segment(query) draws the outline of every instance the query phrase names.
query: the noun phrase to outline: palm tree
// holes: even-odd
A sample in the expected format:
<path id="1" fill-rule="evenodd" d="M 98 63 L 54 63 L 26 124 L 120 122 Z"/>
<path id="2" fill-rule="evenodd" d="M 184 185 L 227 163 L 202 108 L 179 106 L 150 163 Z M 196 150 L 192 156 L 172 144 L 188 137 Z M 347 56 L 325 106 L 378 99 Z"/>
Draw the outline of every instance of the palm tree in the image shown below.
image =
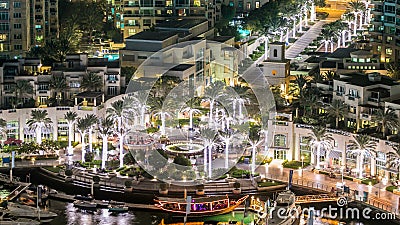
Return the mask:
<path id="1" fill-rule="evenodd" d="M 222 139 L 225 144 L 225 166 L 224 164 L 225 169 L 228 169 L 229 165 L 229 148 L 232 140 L 234 136 L 234 133 L 228 130 L 229 131 L 223 132 L 222 130 L 219 134 L 219 137 Z"/>
<path id="2" fill-rule="evenodd" d="M 73 131 L 73 126 L 76 122 L 78 116 L 76 112 L 70 111 L 69 111 L 64 115 L 64 119 L 67 121 L 68 127 L 68 155 L 72 155 L 73 153 L 73 149 L 71 144 L 72 142 L 73 136 L 72 129 Z"/>
<path id="3" fill-rule="evenodd" d="M 93 114 L 87 114 L 85 117 L 89 126 L 88 129 L 88 136 L 89 152 L 93 152 L 93 147 L 92 142 L 93 140 L 92 135 L 94 126 L 97 124 L 98 120 L 98 118 Z"/>
<path id="4" fill-rule="evenodd" d="M 81 135 L 81 140 L 82 158 L 82 162 L 85 162 L 86 147 L 85 142 L 85 137 L 87 132 L 90 125 L 88 120 L 85 118 L 79 118 L 77 121 L 77 127 L 78 131 Z"/>
<path id="5" fill-rule="evenodd" d="M 263 141 L 261 140 L 260 139 L 260 127 L 256 126 L 249 128 L 248 141 L 252 148 L 252 158 L 251 171 L 253 175 L 255 173 L 256 163 L 256 152 L 257 146 Z"/>
<path id="6" fill-rule="evenodd" d="M 133 104 L 136 104 L 133 106 L 132 104 L 132 108 L 137 108 L 139 112 L 140 116 L 140 124 L 142 127 L 145 126 L 145 114 L 149 107 L 146 103 L 148 98 L 148 93 L 146 92 L 135 92 L 135 94 L 132 98 L 134 99 Z"/>
<path id="7" fill-rule="evenodd" d="M 152 98 L 150 102 L 150 107 L 152 111 L 152 115 L 157 117 L 158 116 L 160 117 L 161 123 L 161 130 L 160 128 L 161 133 L 161 137 L 165 136 L 166 135 L 165 130 L 166 126 L 165 123 L 166 117 L 170 116 L 169 110 L 163 105 L 165 99 L 162 97 L 154 97 L 156 98 Z"/>
<path id="8" fill-rule="evenodd" d="M 63 99 L 64 93 L 68 88 L 66 80 L 66 77 L 63 75 L 59 76 L 53 76 L 50 82 L 50 87 L 55 93 L 55 98 L 57 101 L 57 105 L 61 105 L 60 104 L 61 99 Z"/>
<path id="9" fill-rule="evenodd" d="M 339 123 L 339 119 L 344 117 L 348 112 L 348 107 L 344 102 L 344 101 L 337 99 L 333 99 L 332 102 L 327 108 L 328 115 L 335 118 L 335 126 L 337 130 Z"/>
<path id="10" fill-rule="evenodd" d="M 23 103 L 23 98 L 26 98 L 28 94 L 33 94 L 33 87 L 31 83 L 27 80 L 17 80 L 15 84 L 12 89 L 13 92 L 15 92 L 15 97 L 17 101 L 17 104 L 19 104 Z"/>
<path id="11" fill-rule="evenodd" d="M 200 130 L 200 134 L 201 138 L 204 142 L 204 165 L 203 163 L 204 169 L 204 173 L 207 174 L 207 177 L 210 178 L 212 177 L 212 150 L 215 143 L 217 132 L 210 128 L 205 128 Z M 208 173 L 207 170 L 207 166 L 208 168 Z"/>
<path id="12" fill-rule="evenodd" d="M 103 86 L 103 80 L 101 76 L 96 73 L 92 72 L 87 72 L 83 77 L 81 86 L 84 90 L 89 91 L 98 91 L 102 90 Z"/>
<path id="13" fill-rule="evenodd" d="M 350 140 L 349 145 L 348 153 L 351 155 L 356 155 L 357 157 L 357 169 L 359 173 L 359 179 L 363 179 L 363 167 L 364 157 L 373 158 L 375 158 L 376 152 L 375 153 L 376 146 L 376 142 L 372 140 L 370 136 L 366 135 L 356 135 L 358 136 L 354 136 L 354 140 Z"/>
<path id="14" fill-rule="evenodd" d="M 220 81 L 216 81 L 209 86 L 205 88 L 204 98 L 204 102 L 205 101 L 209 102 L 209 110 L 210 108 L 209 115 L 209 125 L 210 125 L 214 122 L 213 119 L 213 109 L 215 104 L 217 100 L 224 96 L 223 92 L 221 91 L 224 89 L 225 85 L 226 84 Z"/>
<path id="15" fill-rule="evenodd" d="M 398 145 L 395 147 L 393 147 L 394 151 L 390 152 L 389 151 L 386 155 L 387 161 L 387 166 L 388 168 L 397 169 L 398 171 L 398 176 L 400 180 L 400 149 Z M 400 190 L 400 185 L 398 187 Z"/>
<path id="16" fill-rule="evenodd" d="M 385 64 L 385 68 L 387 71 L 387 75 L 392 78 L 397 80 L 400 79 L 400 62 L 396 61 L 398 62 L 390 62 Z"/>
<path id="17" fill-rule="evenodd" d="M 362 1 L 358 0 L 355 0 L 348 3 L 347 11 L 354 14 L 354 35 L 356 35 L 357 23 L 357 16 L 360 15 L 360 24 L 359 28 L 361 29 L 362 25 L 362 15 L 365 10 L 366 10 L 365 5 Z"/>
<path id="18" fill-rule="evenodd" d="M 118 135 L 119 141 L 119 155 L 120 167 L 123 167 L 123 143 L 124 137 L 126 134 L 127 130 L 124 125 L 123 122 L 125 111 L 124 105 L 124 101 L 122 100 L 118 100 L 112 103 L 111 102 L 111 107 L 108 108 L 107 111 L 108 116 L 112 118 L 116 124 L 116 128 L 114 130 L 117 135 Z"/>
<path id="19" fill-rule="evenodd" d="M 317 163 L 315 168 L 320 170 L 320 161 L 321 151 L 323 147 L 326 151 L 325 154 L 329 157 L 329 153 L 328 155 L 327 152 L 331 150 L 332 148 L 332 143 L 333 139 L 331 135 L 332 134 L 327 133 L 326 128 L 324 127 L 316 127 L 312 128 L 312 133 L 309 134 L 309 144 L 312 146 L 313 150 L 312 152 L 315 153 L 317 159 L 316 160 Z"/>
<path id="20" fill-rule="evenodd" d="M 104 119 L 99 120 L 99 127 L 98 125 L 99 132 L 102 138 L 102 146 L 103 144 L 102 153 L 102 161 L 101 168 L 104 169 L 105 169 L 105 162 L 107 161 L 108 151 L 108 137 L 113 134 L 113 129 L 114 121 L 109 117 L 107 117 Z"/>
<path id="21" fill-rule="evenodd" d="M 48 118 L 48 112 L 45 110 L 32 110 L 31 113 L 31 118 L 27 121 L 27 125 L 32 129 L 35 129 L 36 131 L 36 141 L 39 146 L 42 142 L 42 128 L 47 127 L 49 127 L 52 122 L 50 118 Z"/>
<path id="22" fill-rule="evenodd" d="M 189 130 L 192 131 L 193 131 L 193 115 L 196 115 L 201 114 L 201 111 L 195 108 L 193 108 L 189 106 L 185 108 L 181 111 L 184 112 L 188 112 L 189 114 Z"/>
<path id="23" fill-rule="evenodd" d="M 388 129 L 392 130 L 397 129 L 400 127 L 399 119 L 397 115 L 393 109 L 389 108 L 385 111 L 381 109 L 377 110 L 375 115 L 374 118 L 374 122 L 378 124 L 377 129 L 378 132 L 380 130 L 382 133 L 382 137 L 385 138 L 386 134 L 386 130 Z"/>
<path id="24" fill-rule="evenodd" d="M 3 137 L 7 137 L 7 124 L 6 120 L 5 120 L 1 118 L 0 119 L 0 134 L 2 137 L 1 141 L 2 139 L 2 142 L 5 138 Z"/>

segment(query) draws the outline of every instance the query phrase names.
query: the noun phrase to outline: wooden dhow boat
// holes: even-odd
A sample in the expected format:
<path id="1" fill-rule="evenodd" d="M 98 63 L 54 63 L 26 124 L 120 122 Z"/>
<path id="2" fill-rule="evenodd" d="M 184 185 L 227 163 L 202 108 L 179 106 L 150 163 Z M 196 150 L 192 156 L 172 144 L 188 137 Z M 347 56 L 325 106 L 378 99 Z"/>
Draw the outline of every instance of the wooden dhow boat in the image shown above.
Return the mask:
<path id="1" fill-rule="evenodd" d="M 190 217 L 199 217 L 215 215 L 223 214 L 228 213 L 232 211 L 244 202 L 248 197 L 248 195 L 242 197 L 236 200 L 230 199 L 227 194 L 226 196 L 211 196 L 207 197 L 193 198 L 191 201 L 190 213 L 187 215 Z M 171 198 L 159 197 L 153 200 L 157 203 L 154 205 L 164 211 L 169 212 L 181 216 L 185 216 L 187 204 L 186 199 L 182 198 Z"/>

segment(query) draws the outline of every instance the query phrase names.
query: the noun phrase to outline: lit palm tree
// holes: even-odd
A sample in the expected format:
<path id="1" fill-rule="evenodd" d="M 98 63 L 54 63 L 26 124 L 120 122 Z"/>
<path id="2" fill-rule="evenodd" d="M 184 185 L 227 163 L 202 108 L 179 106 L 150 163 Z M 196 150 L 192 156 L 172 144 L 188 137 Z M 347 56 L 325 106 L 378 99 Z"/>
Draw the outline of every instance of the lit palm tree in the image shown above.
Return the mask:
<path id="1" fill-rule="evenodd" d="M 356 34 L 357 24 L 357 18 L 359 14 L 360 16 L 360 28 L 359 26 L 360 30 L 362 26 L 362 20 L 363 12 L 366 10 L 365 5 L 362 1 L 358 0 L 353 0 L 355 1 L 348 2 L 348 4 L 347 11 L 354 14 L 354 35 Z"/>
<path id="2" fill-rule="evenodd" d="M 98 125 L 99 133 L 102 138 L 102 146 L 103 144 L 102 153 L 102 161 L 101 168 L 104 169 L 105 169 L 105 162 L 107 161 L 108 151 L 108 137 L 112 135 L 113 133 L 113 128 L 114 122 L 111 118 L 107 117 L 104 119 L 99 120 L 99 127 Z"/>
<path id="3" fill-rule="evenodd" d="M 96 73 L 92 72 L 87 72 L 83 77 L 81 87 L 86 91 L 98 91 L 102 90 L 103 86 L 103 80 L 101 76 Z"/>
<path id="4" fill-rule="evenodd" d="M 227 132 L 222 132 L 222 130 L 219 134 L 219 137 L 222 139 L 225 144 L 225 151 L 224 149 L 225 157 L 225 166 L 224 164 L 225 169 L 228 169 L 229 165 L 229 148 L 232 140 L 234 136 L 234 133 L 228 130 Z"/>
<path id="5" fill-rule="evenodd" d="M 161 122 L 161 128 L 160 126 L 161 135 L 162 137 L 166 135 L 166 130 L 165 132 L 166 124 L 165 126 L 166 117 L 170 116 L 170 113 L 167 106 L 166 108 L 164 105 L 164 100 L 166 100 L 162 97 L 155 97 L 157 98 L 152 98 L 150 102 L 150 107 L 152 112 L 151 114 L 156 117 L 158 117 L 159 115 Z"/>
<path id="6" fill-rule="evenodd" d="M 312 154 L 313 152 L 315 156 L 316 154 L 316 160 L 317 164 L 316 165 L 316 169 L 320 169 L 320 159 L 322 147 L 326 150 L 325 153 L 329 158 L 329 154 L 326 153 L 332 149 L 332 143 L 333 139 L 331 135 L 332 134 L 327 133 L 327 131 L 325 127 L 315 127 L 313 128 L 312 129 L 312 133 L 309 134 L 309 143 L 312 147 Z"/>
<path id="7" fill-rule="evenodd" d="M 256 165 L 256 152 L 257 146 L 263 141 L 261 140 L 260 139 L 260 127 L 254 126 L 256 127 L 251 127 L 249 130 L 248 137 L 248 141 L 252 148 L 252 158 L 251 171 L 253 175 L 255 173 Z"/>
<path id="8" fill-rule="evenodd" d="M 359 178 L 362 179 L 363 177 L 363 167 L 364 157 L 369 157 L 372 161 L 372 158 L 375 158 L 376 154 L 375 150 L 377 145 L 375 141 L 372 140 L 370 136 L 366 135 L 356 135 L 358 136 L 354 136 L 354 140 L 350 140 L 349 145 L 349 149 L 347 150 L 348 154 L 357 156 L 357 169 L 359 173 Z"/>
<path id="9" fill-rule="evenodd" d="M 204 167 L 204 173 L 207 174 L 207 177 L 210 178 L 212 177 L 212 150 L 216 140 L 216 131 L 210 128 L 205 128 L 200 130 L 200 134 L 201 138 L 204 142 L 204 155 L 203 153 L 204 159 L 203 165 Z M 207 171 L 208 169 L 208 173 Z"/>
<path id="10" fill-rule="evenodd" d="M 2 138 L 1 141 L 2 139 L 2 141 L 6 139 L 7 135 L 7 124 L 6 120 L 5 120 L 1 118 L 0 119 L 0 134 Z"/>
<path id="11" fill-rule="evenodd" d="M 140 118 L 140 124 L 142 127 L 145 126 L 145 114 L 149 107 L 146 103 L 148 98 L 148 93 L 146 92 L 135 92 L 135 95 L 132 97 L 134 100 L 132 107 L 132 108 L 136 108 L 139 112 Z"/>
<path id="12" fill-rule="evenodd" d="M 125 127 L 123 123 L 125 111 L 124 105 L 124 101 L 122 100 L 118 100 L 112 103 L 111 102 L 111 107 L 108 108 L 107 111 L 108 116 L 112 118 L 116 124 L 116 128 L 114 130 L 117 135 L 118 135 L 119 141 L 119 155 L 120 167 L 123 167 L 123 143 L 124 137 L 126 134 L 127 129 Z"/>
<path id="13" fill-rule="evenodd" d="M 93 141 L 92 136 L 93 130 L 95 125 L 97 125 L 98 119 L 94 114 L 87 114 L 85 117 L 89 126 L 88 129 L 88 136 L 89 152 L 93 152 L 93 148 L 92 141 Z"/>
<path id="14" fill-rule="evenodd" d="M 378 124 L 377 129 L 377 131 L 381 131 L 384 138 L 385 138 L 387 129 L 394 130 L 399 128 L 400 126 L 399 119 L 397 115 L 393 109 L 388 108 L 386 111 L 385 111 L 381 109 L 377 110 L 374 116 L 374 122 Z"/>
<path id="15" fill-rule="evenodd" d="M 342 100 L 334 99 L 332 102 L 327 108 L 328 115 L 335 118 L 335 126 L 337 130 L 339 123 L 339 119 L 344 117 L 348 112 L 348 106 Z"/>
<path id="16" fill-rule="evenodd" d="M 82 158 L 82 162 L 85 162 L 86 146 L 85 141 L 85 137 L 88 130 L 90 126 L 89 121 L 85 118 L 78 118 L 77 123 L 77 127 L 78 131 L 81 135 L 81 140 Z"/>
<path id="17" fill-rule="evenodd" d="M 45 110 L 32 110 L 31 113 L 31 118 L 27 121 L 27 125 L 32 129 L 35 129 L 36 133 L 36 141 L 39 146 L 42 142 L 42 128 L 47 127 L 49 127 L 52 122 L 50 118 L 48 118 L 48 112 Z"/>
<path id="18" fill-rule="evenodd" d="M 57 102 L 57 105 L 60 105 L 60 102 L 63 98 L 65 92 L 68 88 L 66 79 L 67 78 L 63 75 L 59 76 L 53 76 L 50 82 L 50 87 L 55 93 L 55 98 Z"/>
<path id="19" fill-rule="evenodd" d="M 27 80 L 17 80 L 15 84 L 12 88 L 12 91 L 15 92 L 15 97 L 18 105 L 23 103 L 23 99 L 27 97 L 28 95 L 32 95 L 33 93 L 33 87 L 31 83 Z"/>
<path id="20" fill-rule="evenodd" d="M 397 169 L 398 173 L 398 177 L 400 180 L 400 149 L 398 145 L 395 147 L 393 147 L 394 151 L 390 152 L 389 151 L 386 155 L 387 161 L 387 167 L 391 169 Z M 400 190 L 400 185 L 398 187 Z"/>
<path id="21" fill-rule="evenodd" d="M 205 88 L 204 99 L 204 101 L 209 102 L 209 125 L 210 125 L 214 122 L 213 119 L 213 112 L 214 106 L 217 100 L 224 96 L 223 92 L 222 92 L 226 84 L 220 81 L 216 81 L 209 86 Z"/>
<path id="22" fill-rule="evenodd" d="M 69 111 L 64 115 L 64 119 L 67 121 L 68 127 L 68 155 L 72 155 L 73 153 L 73 149 L 71 143 L 72 143 L 73 135 L 73 126 L 76 122 L 78 116 L 76 112 L 70 111 Z"/>

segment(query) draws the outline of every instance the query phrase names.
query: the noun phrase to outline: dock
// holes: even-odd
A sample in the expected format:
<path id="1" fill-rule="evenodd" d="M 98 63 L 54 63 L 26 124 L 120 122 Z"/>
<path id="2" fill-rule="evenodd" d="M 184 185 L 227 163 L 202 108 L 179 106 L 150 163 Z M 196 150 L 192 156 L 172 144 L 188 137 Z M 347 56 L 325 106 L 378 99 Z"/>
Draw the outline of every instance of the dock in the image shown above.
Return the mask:
<path id="1" fill-rule="evenodd" d="M 160 209 L 154 205 L 148 204 L 127 203 L 126 203 L 124 203 L 129 209 L 130 210 L 148 210 L 159 211 Z M 75 197 L 71 195 L 69 195 L 62 193 L 51 193 L 47 195 L 49 196 L 48 197 L 52 199 L 68 202 L 72 202 L 76 201 Z M 99 200 L 93 200 L 94 203 L 104 203 L 103 201 Z"/>

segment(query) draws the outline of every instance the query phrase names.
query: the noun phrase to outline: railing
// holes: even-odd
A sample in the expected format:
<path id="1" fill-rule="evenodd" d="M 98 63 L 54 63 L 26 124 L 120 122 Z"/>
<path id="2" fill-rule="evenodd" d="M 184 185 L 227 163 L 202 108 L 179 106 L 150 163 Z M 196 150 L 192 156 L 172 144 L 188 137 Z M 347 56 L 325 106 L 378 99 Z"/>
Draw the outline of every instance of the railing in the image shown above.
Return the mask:
<path id="1" fill-rule="evenodd" d="M 370 196 L 369 197 L 366 201 L 360 201 L 360 199 L 356 199 L 356 196 L 352 195 L 348 195 L 349 198 L 357 203 L 364 204 L 392 213 L 396 214 L 394 213 L 400 214 L 396 210 L 392 203 L 387 201 Z M 309 188 L 316 189 L 320 191 L 322 191 L 330 193 L 335 190 L 337 189 L 335 188 L 337 187 L 328 185 L 313 181 L 302 179 L 295 179 L 292 181 L 292 185 L 296 185 Z M 280 176 L 275 176 L 271 174 L 267 174 L 265 178 L 268 179 L 274 180 L 286 183 L 288 183 L 288 177 Z M 355 190 L 350 190 L 353 191 Z"/>

